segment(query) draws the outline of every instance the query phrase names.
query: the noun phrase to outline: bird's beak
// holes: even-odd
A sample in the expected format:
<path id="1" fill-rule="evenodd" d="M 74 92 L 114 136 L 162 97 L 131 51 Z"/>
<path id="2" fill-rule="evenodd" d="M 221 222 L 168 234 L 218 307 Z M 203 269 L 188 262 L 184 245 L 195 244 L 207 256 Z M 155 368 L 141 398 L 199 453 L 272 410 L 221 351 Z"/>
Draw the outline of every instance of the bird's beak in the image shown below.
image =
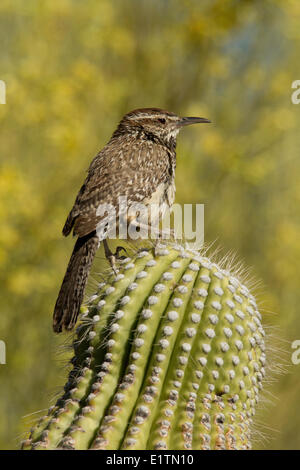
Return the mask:
<path id="1" fill-rule="evenodd" d="M 182 127 L 188 125 L 199 123 L 211 123 L 211 121 L 205 118 L 199 117 L 182 117 L 177 123 L 178 127 Z"/>

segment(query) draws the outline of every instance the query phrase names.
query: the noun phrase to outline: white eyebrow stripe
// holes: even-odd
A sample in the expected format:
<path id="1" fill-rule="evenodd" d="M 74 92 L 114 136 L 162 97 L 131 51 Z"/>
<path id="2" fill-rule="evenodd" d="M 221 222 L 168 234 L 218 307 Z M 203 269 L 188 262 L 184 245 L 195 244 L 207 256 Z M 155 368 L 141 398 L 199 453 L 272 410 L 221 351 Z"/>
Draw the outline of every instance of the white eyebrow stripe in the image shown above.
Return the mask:
<path id="1" fill-rule="evenodd" d="M 169 119 L 174 120 L 178 120 L 178 118 L 179 117 L 175 116 L 160 114 L 152 114 L 145 113 L 141 114 L 129 116 L 129 119 L 136 120 L 136 119 L 155 118 L 155 119 L 164 118 L 165 116 Z"/>

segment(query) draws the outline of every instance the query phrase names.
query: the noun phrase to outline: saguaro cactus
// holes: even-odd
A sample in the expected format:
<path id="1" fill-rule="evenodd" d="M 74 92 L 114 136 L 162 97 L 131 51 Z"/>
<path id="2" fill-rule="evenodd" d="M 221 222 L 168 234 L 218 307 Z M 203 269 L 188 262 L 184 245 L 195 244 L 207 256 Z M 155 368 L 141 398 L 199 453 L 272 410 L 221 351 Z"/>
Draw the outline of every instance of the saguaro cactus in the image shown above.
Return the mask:
<path id="1" fill-rule="evenodd" d="M 23 449 L 200 449 L 247 449 L 251 447 L 251 425 L 263 379 L 265 359 L 264 332 L 255 299 L 236 277 L 198 253 L 187 251 L 180 246 L 172 245 L 141 252 L 123 262 L 118 275 L 109 275 L 106 283 L 100 283 L 98 292 L 89 299 L 74 344 L 73 366 L 61 397 L 32 430 L 29 438 L 23 442 Z"/>

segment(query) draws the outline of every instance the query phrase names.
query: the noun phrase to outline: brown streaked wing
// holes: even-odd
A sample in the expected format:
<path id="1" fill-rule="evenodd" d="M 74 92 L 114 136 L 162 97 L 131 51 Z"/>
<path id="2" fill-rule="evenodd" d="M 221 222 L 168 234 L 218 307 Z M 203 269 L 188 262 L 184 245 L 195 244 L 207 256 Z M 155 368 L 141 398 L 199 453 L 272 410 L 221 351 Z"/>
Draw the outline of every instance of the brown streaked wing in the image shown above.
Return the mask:
<path id="1" fill-rule="evenodd" d="M 101 218 L 96 216 L 97 209 L 100 204 L 110 204 L 117 208 L 119 197 L 126 196 L 129 204 L 136 201 L 141 203 L 143 198 L 148 199 L 160 183 L 167 181 L 169 177 L 169 160 L 166 149 L 162 145 L 139 141 L 134 138 L 134 142 L 127 141 L 120 149 L 121 142 L 111 141 L 93 161 L 90 167 L 84 186 L 84 190 L 78 196 L 72 210 L 76 216 L 74 227 L 74 234 L 82 237 L 95 230 Z"/>

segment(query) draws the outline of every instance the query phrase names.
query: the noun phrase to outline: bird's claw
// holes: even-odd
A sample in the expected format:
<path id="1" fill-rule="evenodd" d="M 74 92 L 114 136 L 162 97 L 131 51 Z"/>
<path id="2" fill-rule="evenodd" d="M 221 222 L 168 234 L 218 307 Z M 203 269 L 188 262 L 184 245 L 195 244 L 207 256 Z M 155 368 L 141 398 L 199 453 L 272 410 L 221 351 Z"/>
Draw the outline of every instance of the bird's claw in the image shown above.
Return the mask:
<path id="1" fill-rule="evenodd" d="M 114 256 L 116 260 L 123 260 L 127 258 L 128 256 L 127 250 L 122 246 L 118 246 L 116 249 L 115 253 L 112 255 Z M 120 251 L 122 251 L 123 250 L 125 252 L 126 256 L 121 256 L 119 255 Z"/>

